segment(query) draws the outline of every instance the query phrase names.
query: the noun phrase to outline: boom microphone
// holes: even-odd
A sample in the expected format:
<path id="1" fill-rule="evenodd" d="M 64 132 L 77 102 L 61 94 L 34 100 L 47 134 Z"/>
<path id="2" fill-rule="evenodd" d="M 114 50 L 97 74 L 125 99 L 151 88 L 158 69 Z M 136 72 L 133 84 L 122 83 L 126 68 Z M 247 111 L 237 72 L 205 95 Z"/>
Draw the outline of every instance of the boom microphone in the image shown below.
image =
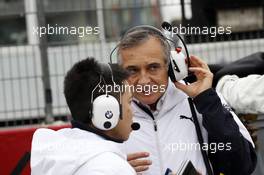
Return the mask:
<path id="1" fill-rule="evenodd" d="M 131 127 L 133 131 L 139 130 L 140 128 L 140 124 L 136 122 L 135 122 L 131 124 Z"/>

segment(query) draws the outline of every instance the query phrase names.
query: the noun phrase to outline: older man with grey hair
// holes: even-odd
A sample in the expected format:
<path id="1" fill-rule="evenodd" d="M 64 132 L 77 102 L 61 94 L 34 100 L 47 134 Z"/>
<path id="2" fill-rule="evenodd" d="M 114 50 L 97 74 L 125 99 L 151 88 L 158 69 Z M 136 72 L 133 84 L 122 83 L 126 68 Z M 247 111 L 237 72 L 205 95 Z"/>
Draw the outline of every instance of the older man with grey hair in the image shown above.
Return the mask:
<path id="1" fill-rule="evenodd" d="M 132 107 L 135 121 L 140 123 L 141 127 L 139 131 L 132 133 L 128 141 L 123 145 L 128 155 L 128 160 L 135 170 L 145 175 L 160 175 L 171 170 L 178 174 L 184 162 L 191 162 L 197 171 L 203 174 L 245 174 L 249 174 L 254 170 L 256 162 L 256 157 L 254 149 L 254 144 L 247 130 L 231 110 L 227 106 L 221 95 L 216 93 L 212 88 L 212 83 L 213 75 L 204 61 L 195 56 L 190 56 L 190 64 L 189 71 L 193 72 L 197 79 L 194 83 L 186 85 L 181 82 L 172 82 L 168 77 L 168 68 L 170 53 L 170 47 L 168 41 L 158 29 L 146 26 L 138 26 L 129 30 L 122 38 L 117 48 L 119 62 L 129 73 L 128 83 L 133 86 L 140 87 L 142 89 L 135 89 L 133 93 L 133 100 Z M 195 108 L 194 112 L 198 119 L 198 126 L 195 125 L 192 112 L 189 103 L 192 98 Z M 202 145 L 199 142 L 197 132 L 197 126 L 200 130 L 203 138 Z M 149 92 L 143 87 L 151 87 Z"/>

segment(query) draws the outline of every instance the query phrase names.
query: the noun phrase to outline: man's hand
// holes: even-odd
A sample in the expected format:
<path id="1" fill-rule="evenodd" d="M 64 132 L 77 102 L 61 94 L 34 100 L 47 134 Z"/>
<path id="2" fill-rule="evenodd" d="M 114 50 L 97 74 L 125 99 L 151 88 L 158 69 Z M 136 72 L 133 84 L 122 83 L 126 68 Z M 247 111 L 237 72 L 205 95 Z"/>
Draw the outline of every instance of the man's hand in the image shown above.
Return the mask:
<path id="1" fill-rule="evenodd" d="M 183 84 L 179 82 L 176 82 L 174 83 L 177 88 L 182 90 L 184 92 L 189 96 L 194 98 L 195 97 L 202 92 L 212 87 L 213 75 L 210 70 L 208 66 L 204 61 L 199 58 L 195 56 L 191 56 L 190 59 L 190 66 L 189 71 L 193 72 L 197 79 L 197 81 L 188 85 Z"/>
<path id="2" fill-rule="evenodd" d="M 139 152 L 135 153 L 129 154 L 127 156 L 127 160 L 131 166 L 135 169 L 136 172 L 141 172 L 147 170 L 152 163 L 151 160 L 146 159 L 142 159 L 142 158 L 146 158 L 149 157 L 149 153 L 145 152 Z"/>

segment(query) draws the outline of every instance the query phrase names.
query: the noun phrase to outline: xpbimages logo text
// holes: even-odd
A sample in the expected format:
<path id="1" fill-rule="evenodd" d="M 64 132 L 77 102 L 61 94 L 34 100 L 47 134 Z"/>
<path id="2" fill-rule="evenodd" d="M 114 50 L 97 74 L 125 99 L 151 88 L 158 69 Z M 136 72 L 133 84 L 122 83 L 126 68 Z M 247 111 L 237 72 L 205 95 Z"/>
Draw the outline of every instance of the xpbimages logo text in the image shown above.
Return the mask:
<path id="1" fill-rule="evenodd" d="M 166 88 L 166 86 L 164 85 L 147 85 L 130 85 L 126 84 L 118 85 L 101 85 L 101 83 L 98 87 L 99 94 L 100 93 L 117 93 L 127 91 L 129 91 L 133 93 L 144 93 L 144 95 L 150 95 L 151 93 L 164 92 L 165 92 Z"/>
<path id="2" fill-rule="evenodd" d="M 213 26 L 209 27 L 205 26 L 201 27 L 195 26 L 191 26 L 188 24 L 185 26 L 184 26 L 181 24 L 178 25 L 180 26 L 173 26 L 171 31 L 174 31 L 169 34 L 173 35 L 170 37 L 175 37 L 173 36 L 177 34 L 184 35 L 207 35 L 211 37 L 215 37 L 218 35 L 229 35 L 233 32 L 231 31 L 232 27 L 230 26 L 225 27 L 221 26 Z M 167 30 L 169 29 L 164 28 Z"/>
<path id="3" fill-rule="evenodd" d="M 171 153 L 176 153 L 179 151 L 193 151 L 202 150 L 207 151 L 211 153 L 215 153 L 221 151 L 231 151 L 232 149 L 232 145 L 230 142 L 226 143 L 204 143 L 201 145 L 198 143 L 186 143 L 180 140 L 179 142 L 172 143 L 168 143 L 164 145 L 164 151 L 168 151 Z"/>
<path id="4" fill-rule="evenodd" d="M 100 33 L 100 29 L 99 27 L 83 26 L 77 26 L 79 27 L 73 26 L 58 26 L 57 24 L 53 25 L 47 24 L 47 26 L 33 27 L 33 34 L 38 36 L 41 37 L 45 35 L 76 35 L 79 37 L 83 37 L 87 35 L 99 35 Z"/>

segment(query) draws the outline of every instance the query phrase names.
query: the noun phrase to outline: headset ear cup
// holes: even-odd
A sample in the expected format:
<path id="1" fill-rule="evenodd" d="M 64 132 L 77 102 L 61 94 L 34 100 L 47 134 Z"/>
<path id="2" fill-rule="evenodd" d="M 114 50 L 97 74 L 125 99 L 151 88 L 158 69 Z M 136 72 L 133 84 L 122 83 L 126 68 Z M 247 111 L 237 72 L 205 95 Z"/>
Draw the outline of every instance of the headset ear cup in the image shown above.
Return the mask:
<path id="1" fill-rule="evenodd" d="M 183 53 L 174 51 L 170 51 L 170 66 L 168 72 L 169 70 L 169 76 L 170 76 L 172 81 L 175 82 L 175 81 L 179 81 L 187 77 L 188 75 L 188 67 L 185 60 L 185 55 L 184 57 Z"/>
<path id="2" fill-rule="evenodd" d="M 92 124 L 97 128 L 101 130 L 109 130 L 115 128 L 118 123 L 120 115 L 120 105 L 117 99 L 114 97 L 110 95 L 105 94 L 97 97 L 93 102 L 93 109 Z"/>

